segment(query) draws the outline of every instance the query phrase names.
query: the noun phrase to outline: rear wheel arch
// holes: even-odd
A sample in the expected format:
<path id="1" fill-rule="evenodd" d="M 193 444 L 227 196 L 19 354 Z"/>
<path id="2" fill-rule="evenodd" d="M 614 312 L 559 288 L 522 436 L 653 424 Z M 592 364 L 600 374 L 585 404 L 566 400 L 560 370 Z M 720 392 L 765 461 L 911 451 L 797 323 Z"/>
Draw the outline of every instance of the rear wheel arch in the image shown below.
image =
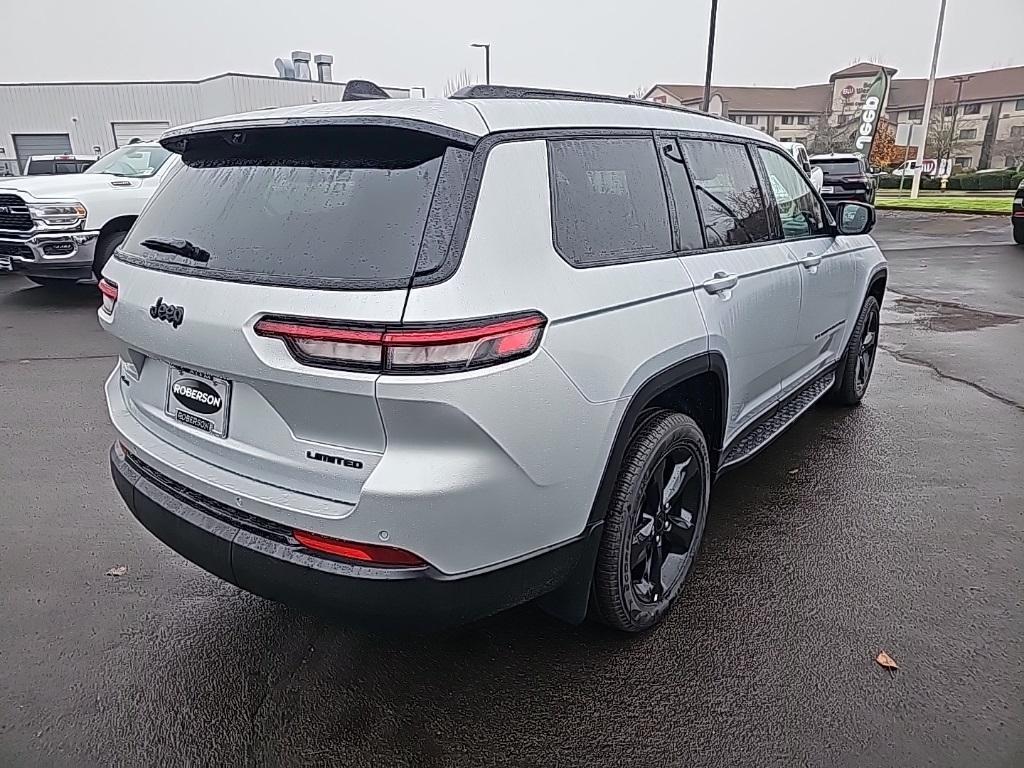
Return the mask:
<path id="1" fill-rule="evenodd" d="M 605 514 L 610 505 L 630 440 L 651 417 L 668 409 L 682 412 L 693 418 L 704 433 L 711 460 L 713 478 L 721 452 L 728 407 L 728 373 L 725 359 L 720 352 L 705 352 L 677 363 L 651 377 L 633 395 L 618 426 L 592 506 L 585 530 L 589 543 L 570 574 L 560 586 L 537 600 L 541 608 L 565 621 L 578 624 L 586 617 Z"/>
<path id="2" fill-rule="evenodd" d="M 720 453 L 727 419 L 728 399 L 728 373 L 726 361 L 720 352 L 706 352 L 679 362 L 648 379 L 632 397 L 619 424 L 592 507 L 588 525 L 602 520 L 613 490 L 628 442 L 650 415 L 661 409 L 674 410 L 688 415 L 695 420 L 704 433 L 715 466 Z"/>

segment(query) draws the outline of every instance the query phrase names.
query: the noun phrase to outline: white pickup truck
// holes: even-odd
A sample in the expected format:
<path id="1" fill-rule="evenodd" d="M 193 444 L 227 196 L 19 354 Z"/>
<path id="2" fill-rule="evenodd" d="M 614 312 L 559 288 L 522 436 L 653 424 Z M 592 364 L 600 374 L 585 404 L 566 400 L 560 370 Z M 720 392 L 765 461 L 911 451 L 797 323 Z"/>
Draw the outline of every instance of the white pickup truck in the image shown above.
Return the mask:
<path id="1" fill-rule="evenodd" d="M 0 270 L 14 271 L 43 286 L 66 286 L 98 275 L 114 250 L 121 242 L 163 178 L 180 160 L 157 143 L 136 143 L 113 151 L 101 158 L 81 174 L 18 177 L 0 180 Z"/>

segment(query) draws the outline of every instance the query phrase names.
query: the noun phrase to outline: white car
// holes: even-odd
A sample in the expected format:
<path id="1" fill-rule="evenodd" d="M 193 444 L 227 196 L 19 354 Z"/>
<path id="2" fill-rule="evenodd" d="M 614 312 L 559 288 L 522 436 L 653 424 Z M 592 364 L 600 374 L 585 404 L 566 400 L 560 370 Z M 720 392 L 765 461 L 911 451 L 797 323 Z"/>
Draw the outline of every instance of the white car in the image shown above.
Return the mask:
<path id="1" fill-rule="evenodd" d="M 36 155 L 29 157 L 25 167 L 25 176 L 64 174 L 76 174 L 84 172 L 99 159 L 99 155 L 77 155 L 63 154 L 61 155 Z"/>
<path id="2" fill-rule="evenodd" d="M 823 182 L 823 173 L 821 169 L 811 165 L 806 147 L 802 143 L 790 141 L 780 141 L 781 145 L 785 150 L 801 168 L 808 177 L 813 187 L 816 191 L 820 192 Z"/>
<path id="3" fill-rule="evenodd" d="M 98 275 L 114 250 L 122 241 L 161 181 L 180 160 L 157 143 L 138 143 L 112 151 L 81 173 L 58 175 L 17 177 L 0 181 L 0 270 L 19 272 L 40 285 L 63 286 Z"/>

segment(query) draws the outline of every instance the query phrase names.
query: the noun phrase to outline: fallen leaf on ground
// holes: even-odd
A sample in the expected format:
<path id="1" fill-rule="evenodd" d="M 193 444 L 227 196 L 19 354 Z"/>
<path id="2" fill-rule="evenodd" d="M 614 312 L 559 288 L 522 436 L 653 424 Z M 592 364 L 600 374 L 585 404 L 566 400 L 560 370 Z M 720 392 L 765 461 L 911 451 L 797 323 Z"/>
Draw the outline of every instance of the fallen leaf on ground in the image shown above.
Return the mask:
<path id="1" fill-rule="evenodd" d="M 119 566 L 113 567 L 106 571 L 105 575 L 110 576 L 114 576 L 118 577 L 126 575 L 128 571 L 128 566 Z"/>
<path id="2" fill-rule="evenodd" d="M 898 670 L 898 665 L 886 652 L 882 651 L 877 654 L 875 661 L 884 668 L 890 670 Z"/>

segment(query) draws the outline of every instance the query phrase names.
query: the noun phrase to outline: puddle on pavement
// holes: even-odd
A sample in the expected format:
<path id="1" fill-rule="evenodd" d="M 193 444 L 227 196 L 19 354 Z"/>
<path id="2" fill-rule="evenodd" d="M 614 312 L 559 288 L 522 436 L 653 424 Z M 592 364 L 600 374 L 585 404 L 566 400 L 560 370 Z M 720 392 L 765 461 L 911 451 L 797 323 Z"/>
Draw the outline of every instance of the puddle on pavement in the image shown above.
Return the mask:
<path id="1" fill-rule="evenodd" d="M 1024 317 L 994 313 L 962 306 L 950 302 L 932 301 L 909 296 L 895 295 L 895 301 L 887 307 L 903 315 L 914 315 L 910 322 L 929 331 L 948 332 L 970 331 L 1020 322 Z"/>

